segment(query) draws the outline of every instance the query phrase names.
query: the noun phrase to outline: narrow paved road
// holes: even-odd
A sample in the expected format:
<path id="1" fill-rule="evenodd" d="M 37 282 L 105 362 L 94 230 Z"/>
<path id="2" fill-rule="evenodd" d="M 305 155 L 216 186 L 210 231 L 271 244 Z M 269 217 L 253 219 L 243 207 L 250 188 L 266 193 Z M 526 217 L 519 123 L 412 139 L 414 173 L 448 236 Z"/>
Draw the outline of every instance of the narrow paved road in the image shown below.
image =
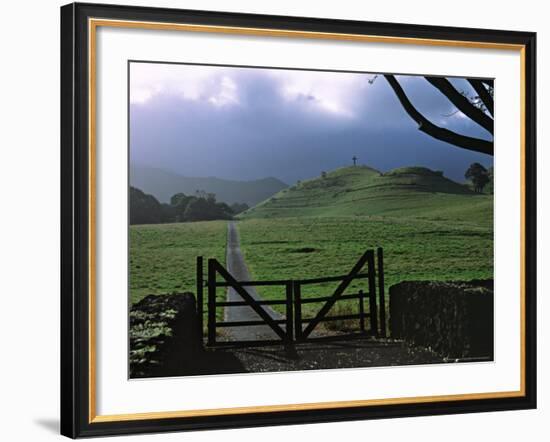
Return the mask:
<path id="1" fill-rule="evenodd" d="M 251 278 L 241 251 L 239 234 L 235 222 L 228 222 L 227 248 L 226 263 L 227 269 L 237 281 L 250 281 Z M 268 326 L 261 325 L 262 326 L 233 327 L 229 327 L 225 329 L 230 340 L 252 340 L 279 339 L 276 333 Z M 261 320 L 261 317 L 249 306 L 241 307 L 225 307 L 225 321 L 246 321 Z M 230 286 L 227 292 L 227 301 L 243 301 L 243 298 Z M 275 319 L 283 319 L 282 315 L 276 312 L 267 306 L 262 307 Z M 246 287 L 249 294 L 255 299 L 261 299 L 254 287 Z M 284 288 L 282 287 L 282 292 L 281 296 L 284 296 Z"/>

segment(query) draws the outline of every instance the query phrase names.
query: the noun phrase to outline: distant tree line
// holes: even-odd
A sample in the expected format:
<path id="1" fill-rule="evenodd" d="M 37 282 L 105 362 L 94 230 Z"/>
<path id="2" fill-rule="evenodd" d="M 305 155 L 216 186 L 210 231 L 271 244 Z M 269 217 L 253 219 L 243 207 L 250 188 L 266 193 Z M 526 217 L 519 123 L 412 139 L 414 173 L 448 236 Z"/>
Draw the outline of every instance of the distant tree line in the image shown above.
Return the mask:
<path id="1" fill-rule="evenodd" d="M 216 195 L 213 193 L 208 193 L 202 190 L 197 190 L 194 195 L 187 195 L 183 193 L 178 193 L 172 196 L 169 203 L 160 203 L 153 195 L 147 194 L 140 190 L 134 187 L 130 187 L 130 224 L 150 224 L 184 222 L 215 220 L 225 220 L 232 219 L 234 215 L 243 212 L 249 208 L 247 204 L 243 203 L 234 203 L 231 206 L 225 203 L 216 201 Z"/>

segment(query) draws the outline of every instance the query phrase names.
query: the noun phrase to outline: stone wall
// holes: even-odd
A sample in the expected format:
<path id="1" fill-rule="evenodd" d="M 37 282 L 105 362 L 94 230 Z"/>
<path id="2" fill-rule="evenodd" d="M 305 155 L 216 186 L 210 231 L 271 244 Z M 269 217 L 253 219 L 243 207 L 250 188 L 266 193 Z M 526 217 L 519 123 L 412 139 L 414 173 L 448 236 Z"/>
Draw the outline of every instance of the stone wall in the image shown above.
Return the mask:
<path id="1" fill-rule="evenodd" d="M 429 281 L 402 282 L 389 288 L 390 333 L 393 338 L 402 339 L 412 344 L 427 347 L 447 358 L 453 359 L 472 358 L 493 358 L 494 317 L 493 280 L 476 280 L 472 281 L 441 282 Z"/>

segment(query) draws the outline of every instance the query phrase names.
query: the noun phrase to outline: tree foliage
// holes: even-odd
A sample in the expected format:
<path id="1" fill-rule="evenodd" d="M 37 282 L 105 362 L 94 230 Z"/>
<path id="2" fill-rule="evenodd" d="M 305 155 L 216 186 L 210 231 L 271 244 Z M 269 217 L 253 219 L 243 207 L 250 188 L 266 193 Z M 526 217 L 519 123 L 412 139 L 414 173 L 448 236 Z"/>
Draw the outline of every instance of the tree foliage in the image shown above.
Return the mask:
<path id="1" fill-rule="evenodd" d="M 243 212 L 249 209 L 249 205 L 245 203 L 233 203 L 230 207 L 232 212 L 235 214 L 238 214 Z"/>
<path id="2" fill-rule="evenodd" d="M 489 181 L 485 187 L 484 186 L 484 190 L 486 193 L 493 194 L 494 192 L 494 167 L 492 166 L 488 168 L 488 173 Z"/>
<path id="3" fill-rule="evenodd" d="M 183 216 L 183 221 L 198 221 L 222 219 L 231 219 L 233 214 L 230 208 L 224 203 L 216 203 L 215 198 L 209 197 L 207 199 L 203 198 L 193 198 L 186 206 Z"/>
<path id="4" fill-rule="evenodd" d="M 225 203 L 217 201 L 215 194 L 197 190 L 194 195 L 187 195 L 183 193 L 178 193 L 172 196 L 169 204 L 161 203 L 153 196 L 145 193 L 139 189 L 130 186 L 130 224 L 149 224 L 183 222 L 212 220 L 225 219 L 232 219 L 232 216 L 249 208 L 246 204 L 236 203 L 231 207 Z"/>
<path id="5" fill-rule="evenodd" d="M 162 215 L 161 214 L 161 205 L 154 196 L 146 194 L 137 188 L 130 187 L 130 224 L 152 224 L 161 222 Z"/>
<path id="6" fill-rule="evenodd" d="M 488 184 L 491 179 L 489 172 L 484 166 L 477 162 L 471 164 L 465 173 L 465 178 L 471 181 L 473 185 L 475 192 L 481 193 L 484 187 Z"/>

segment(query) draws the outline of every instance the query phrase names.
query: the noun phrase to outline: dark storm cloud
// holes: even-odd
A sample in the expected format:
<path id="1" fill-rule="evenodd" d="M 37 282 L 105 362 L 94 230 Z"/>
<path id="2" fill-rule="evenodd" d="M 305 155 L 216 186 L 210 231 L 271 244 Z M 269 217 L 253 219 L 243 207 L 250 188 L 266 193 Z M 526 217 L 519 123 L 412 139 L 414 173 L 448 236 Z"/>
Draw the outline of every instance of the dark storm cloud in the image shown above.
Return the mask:
<path id="1" fill-rule="evenodd" d="M 382 170 L 411 165 L 421 165 L 444 171 L 451 178 L 462 180 L 465 169 L 474 161 L 492 165 L 492 158 L 441 143 L 422 133 L 404 111 L 382 76 L 369 85 L 370 74 L 348 74 L 309 72 L 269 71 L 257 69 L 222 68 L 132 64 L 131 79 L 131 159 L 133 163 L 167 169 L 189 176 L 211 176 L 245 180 L 274 176 L 288 183 L 319 175 L 320 171 L 351 164 L 351 156 L 359 156 L 359 162 Z M 421 77 L 399 77 L 406 92 L 418 108 L 435 123 L 469 135 L 487 137 L 485 132 L 459 114 L 447 116 L 455 111 L 445 98 Z"/>

